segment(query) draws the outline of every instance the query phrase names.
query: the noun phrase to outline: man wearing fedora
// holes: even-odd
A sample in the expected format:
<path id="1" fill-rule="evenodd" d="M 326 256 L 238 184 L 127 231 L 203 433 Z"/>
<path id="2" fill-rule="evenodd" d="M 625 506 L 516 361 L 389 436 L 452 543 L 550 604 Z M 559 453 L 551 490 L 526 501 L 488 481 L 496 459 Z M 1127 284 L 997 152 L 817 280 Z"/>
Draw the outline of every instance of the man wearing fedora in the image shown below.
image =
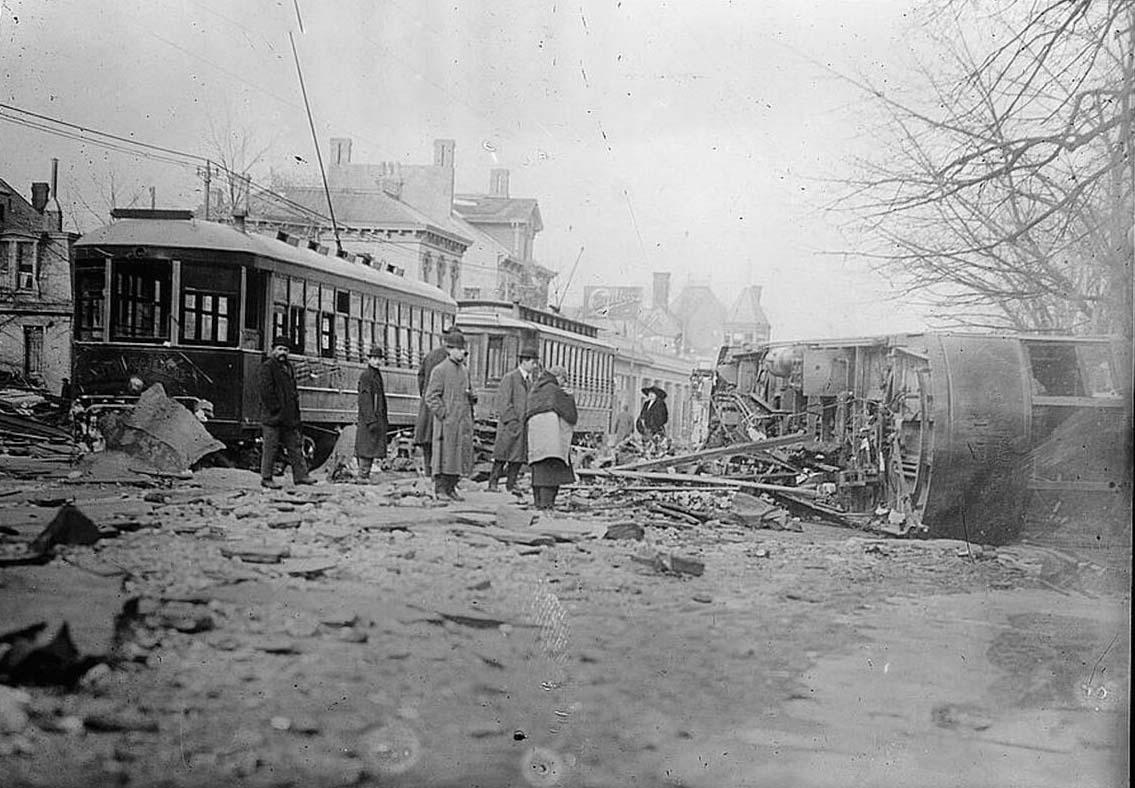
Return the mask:
<path id="1" fill-rule="evenodd" d="M 446 335 L 445 344 L 448 356 L 431 371 L 425 393 L 424 400 L 432 417 L 432 443 L 431 472 L 435 481 L 435 492 L 440 499 L 463 500 L 455 489 L 459 479 L 470 474 L 473 467 L 474 444 L 473 399 L 468 371 L 465 365 L 466 343 L 464 335 L 457 330 Z"/>
<path id="2" fill-rule="evenodd" d="M 375 458 L 381 460 L 387 453 L 388 413 L 383 381 L 380 368 L 385 356 L 385 350 L 375 343 L 368 351 L 367 365 L 360 376 L 358 386 L 358 419 L 355 448 L 358 465 L 358 479 L 363 482 L 368 481 Z"/>
<path id="3" fill-rule="evenodd" d="M 316 484 L 309 473 L 302 449 L 300 409 L 294 369 L 288 360 L 292 344 L 286 337 L 278 336 L 273 339 L 269 356 L 261 363 L 259 380 L 262 432 L 261 486 L 271 489 L 279 489 L 281 485 L 273 479 L 275 459 L 279 446 L 284 448 L 287 462 L 291 465 L 294 483 L 298 485 Z"/>
<path id="4" fill-rule="evenodd" d="M 526 432 L 524 425 L 528 395 L 538 364 L 538 353 L 533 343 L 523 342 L 519 351 L 518 367 L 503 375 L 499 383 L 496 402 L 498 417 L 496 436 L 493 449 L 493 467 L 488 480 L 488 489 L 496 492 L 500 476 L 504 473 L 506 489 L 511 493 L 517 493 L 517 482 L 520 470 L 527 457 Z"/>
<path id="5" fill-rule="evenodd" d="M 637 429 L 644 439 L 653 443 L 665 435 L 665 428 L 668 422 L 668 410 L 665 400 L 667 396 L 666 392 L 654 384 L 643 388 L 642 392 L 646 397 L 636 424 Z"/>
<path id="6" fill-rule="evenodd" d="M 422 450 L 424 472 L 430 475 L 432 463 L 432 438 L 433 418 L 425 401 L 425 392 L 433 369 L 448 357 L 448 350 L 444 344 L 445 337 L 454 332 L 460 333 L 460 329 L 454 324 L 443 330 L 443 345 L 432 350 L 423 358 L 418 371 L 418 387 L 420 399 L 413 436 L 413 444 Z"/>

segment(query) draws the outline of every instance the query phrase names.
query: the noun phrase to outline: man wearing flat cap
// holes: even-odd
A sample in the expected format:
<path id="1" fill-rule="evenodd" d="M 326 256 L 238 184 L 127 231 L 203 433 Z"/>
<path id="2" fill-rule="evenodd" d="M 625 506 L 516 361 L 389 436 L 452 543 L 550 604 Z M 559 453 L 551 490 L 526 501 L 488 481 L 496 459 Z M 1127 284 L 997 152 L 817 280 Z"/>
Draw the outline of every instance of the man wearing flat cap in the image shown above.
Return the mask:
<path id="1" fill-rule="evenodd" d="M 665 428 L 668 422 L 668 409 L 665 402 L 667 395 L 665 391 L 654 385 L 648 385 L 641 390 L 646 397 L 636 424 L 638 430 L 645 440 L 653 442 L 658 440 L 665 435 Z"/>
<path id="2" fill-rule="evenodd" d="M 367 366 L 361 373 L 358 384 L 358 420 L 355 445 L 355 451 L 358 463 L 358 479 L 364 482 L 368 480 L 374 461 L 386 458 L 387 450 L 388 413 L 383 380 L 380 369 L 385 357 L 384 349 L 375 343 L 368 351 Z"/>
<path id="3" fill-rule="evenodd" d="M 526 431 L 524 427 L 528 392 L 538 365 L 538 353 L 534 343 L 524 342 L 520 346 L 518 367 L 503 375 L 499 383 L 496 400 L 498 420 L 493 452 L 493 467 L 488 480 L 488 489 L 496 492 L 501 474 L 505 475 L 506 489 L 511 493 L 518 493 L 517 482 L 520 470 L 527 457 Z"/>
<path id="4" fill-rule="evenodd" d="M 444 337 L 447 357 L 431 371 L 424 398 L 432 418 L 432 443 L 431 472 L 435 481 L 435 492 L 439 498 L 459 501 L 464 499 L 455 490 L 460 478 L 472 473 L 474 449 L 473 441 L 474 429 L 472 408 L 473 398 L 468 371 L 465 364 L 466 344 L 464 335 L 455 329 Z"/>
<path id="5" fill-rule="evenodd" d="M 268 357 L 262 362 L 259 372 L 259 388 L 262 430 L 261 486 L 277 490 L 281 485 L 273 479 L 275 459 L 278 449 L 282 446 L 286 455 L 286 460 L 292 469 L 293 480 L 296 485 L 306 485 L 316 483 L 310 477 L 302 449 L 300 409 L 294 369 L 288 359 L 292 344 L 286 337 L 278 336 L 273 339 Z"/>

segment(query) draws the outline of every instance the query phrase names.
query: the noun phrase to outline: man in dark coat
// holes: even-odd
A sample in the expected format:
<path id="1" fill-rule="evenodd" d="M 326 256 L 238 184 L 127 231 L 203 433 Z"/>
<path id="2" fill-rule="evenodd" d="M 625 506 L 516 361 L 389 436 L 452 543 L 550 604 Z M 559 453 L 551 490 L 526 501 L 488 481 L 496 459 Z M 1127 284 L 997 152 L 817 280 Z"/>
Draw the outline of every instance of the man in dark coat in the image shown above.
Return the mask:
<path id="1" fill-rule="evenodd" d="M 464 335 L 459 332 L 451 332 L 445 339 L 448 357 L 432 370 L 425 394 L 424 400 L 433 418 L 431 469 L 435 482 L 435 490 L 438 497 L 459 501 L 464 499 L 455 491 L 460 478 L 471 473 L 473 465 L 473 417 L 472 406 L 473 396 L 465 362 L 466 345 Z"/>
<path id="2" fill-rule="evenodd" d="M 261 486 L 272 489 L 279 489 L 281 485 L 273 479 L 275 459 L 279 446 L 284 447 L 287 462 L 291 465 L 294 483 L 298 485 L 316 484 L 310 477 L 302 449 L 300 411 L 294 370 L 288 359 L 291 345 L 286 337 L 275 337 L 269 355 L 261 364 L 259 379 L 262 431 Z"/>
<path id="3" fill-rule="evenodd" d="M 384 349 L 377 344 L 369 349 L 366 369 L 360 375 L 358 386 L 358 419 L 355 448 L 359 469 L 358 477 L 362 481 L 368 480 L 374 460 L 386 457 L 388 420 L 387 405 L 380 368 L 385 355 Z"/>
<path id="4" fill-rule="evenodd" d="M 668 411 L 665 401 L 667 395 L 665 391 L 654 385 L 642 388 L 642 392 L 647 398 L 643 405 L 636 424 L 638 430 L 646 440 L 655 440 L 665 435 L 665 428 L 668 422 Z"/>
<path id="5" fill-rule="evenodd" d="M 520 348 L 518 367 L 502 376 L 498 386 L 496 406 L 498 415 L 498 420 L 493 452 L 493 467 L 488 480 L 488 490 L 496 491 L 501 474 L 505 474 L 507 491 L 517 493 L 517 482 L 520 470 L 527 459 L 527 452 L 525 422 L 527 397 L 538 363 L 538 352 L 534 346 L 526 343 Z"/>
<path id="6" fill-rule="evenodd" d="M 422 360 L 418 373 L 418 386 L 420 398 L 419 407 L 414 429 L 413 444 L 421 448 L 425 473 L 430 475 L 432 464 L 432 436 L 433 418 L 425 402 L 425 392 L 432 370 L 448 357 L 448 350 L 444 344 L 444 339 L 453 333 L 461 333 L 456 325 L 452 325 L 443 331 L 443 345 L 430 351 Z"/>

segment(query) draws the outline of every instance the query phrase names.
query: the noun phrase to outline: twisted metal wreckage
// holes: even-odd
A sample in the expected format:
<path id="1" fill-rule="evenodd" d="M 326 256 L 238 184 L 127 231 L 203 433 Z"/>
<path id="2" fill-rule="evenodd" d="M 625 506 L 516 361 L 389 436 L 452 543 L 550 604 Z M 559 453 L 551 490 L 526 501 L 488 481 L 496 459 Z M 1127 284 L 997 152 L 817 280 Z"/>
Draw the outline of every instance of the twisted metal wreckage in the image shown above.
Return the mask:
<path id="1" fill-rule="evenodd" d="M 1115 338 L 923 333 L 857 339 L 766 344 L 755 348 L 723 348 L 716 367 L 703 450 L 689 454 L 630 463 L 583 475 L 622 477 L 654 482 L 716 484 L 770 494 L 782 502 L 842 522 L 891 532 L 1004 544 L 1019 535 L 1030 491 L 1043 490 L 1064 494 L 1115 495 L 1129 488 L 1130 392 L 1122 388 L 1132 379 L 1121 340 Z M 693 467 L 696 473 L 650 473 L 665 468 Z"/>

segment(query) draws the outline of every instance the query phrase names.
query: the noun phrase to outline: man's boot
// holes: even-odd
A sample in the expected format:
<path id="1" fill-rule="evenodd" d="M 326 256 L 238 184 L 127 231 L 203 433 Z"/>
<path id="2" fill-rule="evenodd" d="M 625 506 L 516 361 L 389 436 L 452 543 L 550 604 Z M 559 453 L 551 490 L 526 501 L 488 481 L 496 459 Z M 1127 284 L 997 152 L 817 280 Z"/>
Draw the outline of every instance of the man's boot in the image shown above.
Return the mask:
<path id="1" fill-rule="evenodd" d="M 495 493 L 498 489 L 498 485 L 502 470 L 504 469 L 505 463 L 503 462 L 494 460 L 487 483 L 487 490 Z"/>

